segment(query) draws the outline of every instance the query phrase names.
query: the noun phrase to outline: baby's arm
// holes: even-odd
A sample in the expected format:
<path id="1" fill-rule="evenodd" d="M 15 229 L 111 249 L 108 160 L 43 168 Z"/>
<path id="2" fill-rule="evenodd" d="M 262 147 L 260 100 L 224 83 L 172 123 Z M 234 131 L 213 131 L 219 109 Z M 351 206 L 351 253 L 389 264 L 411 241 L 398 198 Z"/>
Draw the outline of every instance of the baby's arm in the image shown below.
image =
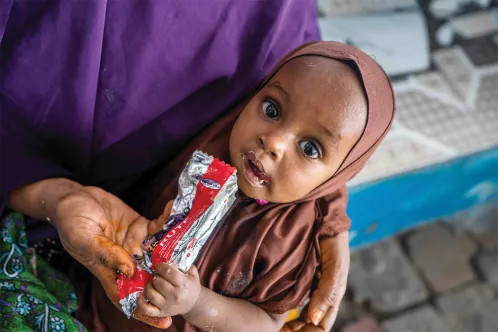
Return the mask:
<path id="1" fill-rule="evenodd" d="M 173 267 L 166 264 L 160 264 L 156 270 L 157 274 L 154 280 L 147 285 L 142 296 L 138 300 L 138 307 L 141 312 L 149 316 L 158 317 L 181 315 L 191 324 L 208 331 L 235 331 L 239 332 L 248 331 L 278 331 L 285 322 L 286 314 L 270 314 L 254 304 L 244 300 L 225 297 L 201 286 L 197 270 L 194 266 L 185 274 Z"/>
<path id="2" fill-rule="evenodd" d="M 278 331 L 284 324 L 288 314 L 272 314 L 268 313 L 259 307 L 245 300 L 229 298 L 216 293 L 203 286 L 197 303 L 191 311 L 182 316 L 192 324 L 204 330 L 211 331 L 235 331 L 239 332 L 246 331 Z"/>

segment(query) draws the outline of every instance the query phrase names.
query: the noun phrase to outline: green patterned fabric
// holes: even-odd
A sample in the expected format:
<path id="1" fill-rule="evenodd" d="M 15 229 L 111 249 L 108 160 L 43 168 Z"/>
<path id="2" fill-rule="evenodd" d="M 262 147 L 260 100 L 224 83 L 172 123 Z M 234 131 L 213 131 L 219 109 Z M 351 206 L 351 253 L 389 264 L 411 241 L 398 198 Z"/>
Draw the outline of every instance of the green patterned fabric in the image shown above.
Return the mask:
<path id="1" fill-rule="evenodd" d="M 69 279 L 49 266 L 47 262 L 37 256 L 33 248 L 28 248 L 27 243 L 23 215 L 11 212 L 0 221 L 0 331 L 87 331 L 71 314 L 76 310 L 77 300 Z"/>

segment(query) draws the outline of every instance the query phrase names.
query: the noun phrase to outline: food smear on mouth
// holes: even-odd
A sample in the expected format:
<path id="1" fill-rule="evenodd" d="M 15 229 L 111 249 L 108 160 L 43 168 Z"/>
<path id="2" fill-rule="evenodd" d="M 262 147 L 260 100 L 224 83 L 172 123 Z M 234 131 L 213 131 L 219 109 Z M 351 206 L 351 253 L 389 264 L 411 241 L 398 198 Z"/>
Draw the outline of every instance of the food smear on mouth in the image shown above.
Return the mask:
<path id="1" fill-rule="evenodd" d="M 256 187 L 261 187 L 269 185 L 270 179 L 266 174 L 264 170 L 263 166 L 256 158 L 254 152 L 250 151 L 241 155 L 243 160 L 244 166 L 244 175 L 247 181 L 252 185 Z"/>

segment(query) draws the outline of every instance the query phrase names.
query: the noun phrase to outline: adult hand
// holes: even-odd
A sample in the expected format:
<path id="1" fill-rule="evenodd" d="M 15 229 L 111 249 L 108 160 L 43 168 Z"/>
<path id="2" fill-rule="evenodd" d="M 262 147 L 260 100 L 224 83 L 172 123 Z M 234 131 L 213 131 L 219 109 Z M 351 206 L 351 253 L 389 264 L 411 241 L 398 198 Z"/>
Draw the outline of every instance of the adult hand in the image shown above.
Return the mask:
<path id="1" fill-rule="evenodd" d="M 315 331 L 330 331 L 336 319 L 340 304 L 345 294 L 349 269 L 350 258 L 348 233 L 344 232 L 334 237 L 325 237 L 320 240 L 320 247 L 322 255 L 322 271 L 317 289 L 312 295 L 310 303 L 301 313 L 301 317 L 296 320 L 287 323 L 282 329 L 283 332 L 298 331 L 310 332 Z"/>
<path id="2" fill-rule="evenodd" d="M 93 187 L 81 187 L 80 189 L 69 193 L 57 201 L 51 222 L 58 230 L 61 242 L 68 253 L 86 267 L 99 279 L 110 298 L 114 301 L 118 298 L 115 273 L 118 270 L 130 277 L 135 273 L 135 264 L 130 254 L 140 249 L 140 240 L 146 237 L 148 221 L 133 210 L 115 196 L 99 188 Z"/>
<path id="3" fill-rule="evenodd" d="M 30 184 L 12 191 L 8 198 L 8 206 L 12 209 L 41 220 L 47 220 L 58 229 L 61 242 L 69 254 L 91 271 L 99 280 L 113 304 L 120 308 L 116 279 L 116 270 L 120 271 L 131 278 L 135 271 L 135 264 L 130 254 L 141 253 L 140 245 L 142 240 L 152 231 L 157 228 L 157 221 L 150 222 L 141 216 L 115 196 L 99 188 L 93 187 L 85 187 L 71 180 L 64 178 L 50 178 Z M 171 323 L 171 318 L 151 318 L 143 316 L 138 311 L 136 318 L 156 327 L 167 328 Z"/>
<path id="4" fill-rule="evenodd" d="M 71 255 L 92 272 L 99 280 L 111 301 L 119 308 L 119 300 L 116 279 L 116 270 L 120 271 L 130 278 L 135 274 L 135 263 L 131 257 L 131 253 L 141 253 L 140 244 L 147 235 L 149 226 L 155 228 L 155 222 L 149 225 L 149 221 L 140 215 L 115 196 L 99 188 L 93 187 L 84 187 L 65 196 L 57 202 L 53 224 L 57 227 L 62 244 Z M 171 318 L 153 318 L 147 317 L 137 312 L 134 317 L 156 327 L 165 328 L 171 326 Z"/>

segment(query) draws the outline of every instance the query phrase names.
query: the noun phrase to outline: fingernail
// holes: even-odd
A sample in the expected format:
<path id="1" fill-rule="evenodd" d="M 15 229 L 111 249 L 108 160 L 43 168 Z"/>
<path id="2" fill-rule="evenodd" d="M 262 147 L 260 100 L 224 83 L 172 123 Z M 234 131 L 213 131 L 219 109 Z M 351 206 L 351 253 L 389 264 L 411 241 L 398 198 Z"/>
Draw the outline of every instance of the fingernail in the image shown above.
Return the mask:
<path id="1" fill-rule="evenodd" d="M 126 265 L 125 266 L 124 264 L 119 266 L 119 271 L 125 275 L 129 278 L 131 278 L 131 272 L 130 268 Z"/>
<path id="2" fill-rule="evenodd" d="M 312 320 L 313 324 L 317 326 L 320 322 L 324 315 L 324 312 L 320 310 L 316 309 L 315 309 L 312 314 Z"/>

